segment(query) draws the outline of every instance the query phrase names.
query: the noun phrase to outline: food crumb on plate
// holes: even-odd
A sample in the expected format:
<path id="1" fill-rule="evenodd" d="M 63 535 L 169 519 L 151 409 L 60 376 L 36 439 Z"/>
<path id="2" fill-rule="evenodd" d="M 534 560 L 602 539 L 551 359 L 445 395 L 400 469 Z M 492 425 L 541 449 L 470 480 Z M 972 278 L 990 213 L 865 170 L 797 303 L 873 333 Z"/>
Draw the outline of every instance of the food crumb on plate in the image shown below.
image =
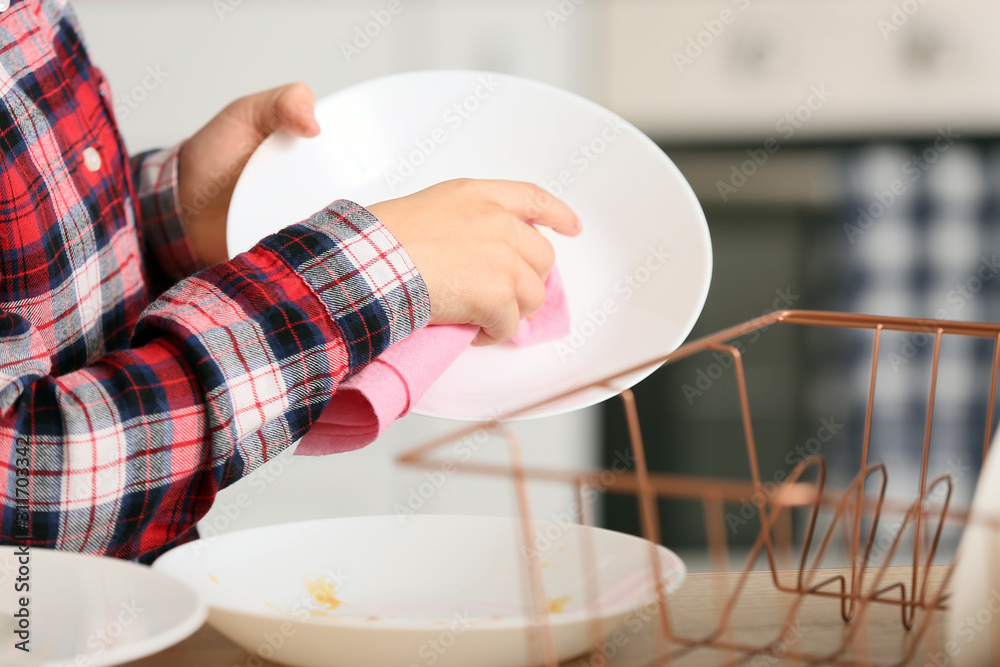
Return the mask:
<path id="1" fill-rule="evenodd" d="M 312 598 L 317 604 L 322 605 L 331 610 L 335 610 L 343 604 L 337 597 L 337 590 L 336 585 L 323 578 L 310 579 L 306 578 L 304 583 Z"/>
<path id="2" fill-rule="evenodd" d="M 571 596 L 563 596 L 553 599 L 549 599 L 548 606 L 548 613 L 564 613 L 564 607 L 571 602 L 572 598 Z"/>

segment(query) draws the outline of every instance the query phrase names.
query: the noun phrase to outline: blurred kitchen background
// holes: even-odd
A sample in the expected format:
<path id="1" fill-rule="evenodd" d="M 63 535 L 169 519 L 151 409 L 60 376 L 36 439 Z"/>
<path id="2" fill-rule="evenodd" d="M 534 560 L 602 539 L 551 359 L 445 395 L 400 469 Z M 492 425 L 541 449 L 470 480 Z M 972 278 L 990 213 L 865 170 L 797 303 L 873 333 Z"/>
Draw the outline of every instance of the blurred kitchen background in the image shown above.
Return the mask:
<path id="1" fill-rule="evenodd" d="M 693 337 L 786 307 L 987 321 L 1000 319 L 1000 290 L 995 255 L 1000 214 L 1000 86 L 1000 45 L 994 37 L 1000 6 L 986 0 L 297 0 L 79 0 L 74 3 L 94 57 L 111 81 L 119 121 L 131 151 L 177 143 L 237 97 L 298 79 L 310 84 L 319 98 L 360 81 L 400 71 L 430 68 L 486 69 L 520 75 L 567 88 L 609 107 L 654 138 L 688 177 L 706 212 L 714 244 L 715 270 L 708 302 Z M 206 535 L 278 521 L 400 511 L 506 514 L 516 511 L 510 483 L 489 478 L 454 477 L 428 495 L 425 474 L 395 467 L 394 456 L 403 448 L 457 425 L 408 416 L 366 450 L 322 459 L 281 458 L 225 492 L 200 527 Z M 857 469 L 871 352 L 871 335 L 825 333 L 778 325 L 743 343 L 762 478 L 775 479 L 809 453 L 828 457 L 834 478 L 845 484 Z M 733 374 L 712 357 L 697 357 L 662 369 L 636 389 L 651 465 L 656 470 L 749 479 Z M 885 336 L 872 437 L 873 457 L 887 461 L 893 495 L 915 498 L 930 370 L 927 336 Z M 992 346 L 950 340 L 943 346 L 930 472 L 953 471 L 967 499 L 981 459 Z M 616 400 L 576 414 L 520 425 L 530 465 L 584 467 L 610 463 L 627 448 L 625 424 Z M 697 503 L 662 502 L 664 544 L 696 554 L 703 538 L 703 514 Z M 570 489 L 541 484 L 532 488 L 536 516 L 561 520 L 574 502 Z M 601 506 L 600 522 L 617 530 L 638 531 L 635 498 L 607 496 Z M 727 533 L 734 544 L 753 540 L 757 524 L 736 505 L 727 508 Z M 502 445 L 481 450 L 483 460 L 504 460 Z"/>

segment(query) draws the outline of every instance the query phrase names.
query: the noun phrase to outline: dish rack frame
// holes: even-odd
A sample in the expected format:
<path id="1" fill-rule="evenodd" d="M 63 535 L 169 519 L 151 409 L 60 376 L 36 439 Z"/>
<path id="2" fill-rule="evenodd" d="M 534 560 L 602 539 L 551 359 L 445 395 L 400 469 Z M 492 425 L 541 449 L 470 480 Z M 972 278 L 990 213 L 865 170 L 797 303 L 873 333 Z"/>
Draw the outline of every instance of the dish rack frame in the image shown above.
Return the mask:
<path id="1" fill-rule="evenodd" d="M 756 655 L 803 664 L 873 664 L 849 652 L 866 613 L 876 604 L 899 607 L 901 632 L 911 633 L 908 650 L 897 664 L 910 664 L 933 620 L 947 608 L 947 591 L 956 563 L 947 564 L 942 583 L 932 591 L 927 580 L 946 522 L 982 521 L 996 529 L 994 518 L 970 516 L 970 509 L 951 507 L 955 481 L 949 472 L 928 480 L 928 469 L 942 339 L 951 335 L 994 340 L 983 453 L 984 463 L 992 437 L 1000 352 L 1000 324 L 880 316 L 784 309 L 687 343 L 671 353 L 493 419 L 477 423 L 403 451 L 396 460 L 401 465 L 433 470 L 447 464 L 453 472 L 506 477 L 514 482 L 521 519 L 522 553 L 535 553 L 535 533 L 527 486 L 529 480 L 566 483 L 575 489 L 580 524 L 593 525 L 593 490 L 637 495 L 642 535 L 650 546 L 650 565 L 660 626 L 650 664 L 667 665 L 698 648 L 714 648 L 734 657 L 729 664 L 745 664 Z M 761 479 L 743 360 L 737 338 L 776 325 L 871 330 L 874 336 L 860 466 L 850 485 L 838 491 L 827 488 L 825 460 L 817 454 L 801 460 L 781 483 L 767 492 Z M 709 352 L 732 357 L 750 476 L 750 481 L 649 472 L 647 465 L 640 420 L 633 391 L 615 389 L 615 382 L 638 371 Z M 675 629 L 656 546 L 661 543 L 657 498 L 701 501 L 704 512 L 709 558 L 713 571 L 728 571 L 728 551 L 724 504 L 752 499 L 761 527 L 715 625 L 694 637 Z M 934 337 L 918 497 L 909 503 L 894 502 L 886 497 L 887 470 L 882 462 L 869 462 L 872 418 L 883 333 L 890 331 L 919 333 Z M 544 469 L 525 467 L 519 435 L 507 425 L 510 420 L 594 387 L 616 390 L 626 415 L 634 471 Z M 760 644 L 729 639 L 733 612 L 755 563 L 765 553 L 774 587 L 793 597 L 777 634 Z M 784 639 L 803 603 L 812 596 L 839 600 L 844 630 L 840 646 L 819 654 L 788 647 Z M 510 465 L 452 460 L 436 455 L 443 447 L 486 430 L 505 439 L 510 455 Z M 541 568 L 536 559 L 526 558 L 532 606 L 540 641 L 539 663 L 551 667 L 557 665 Z M 779 561 L 789 562 L 793 549 L 793 509 L 808 510 L 809 518 L 792 585 L 779 577 Z M 818 579 L 820 567 L 839 526 L 848 549 L 849 573 Z M 890 563 L 912 527 L 913 556 L 907 583 L 883 584 Z M 874 563 L 872 551 L 879 520 L 891 513 L 903 518 L 881 565 Z M 605 640 L 597 614 L 587 624 L 594 658 Z M 834 513 L 814 550 L 818 517 L 823 509 Z M 593 548 L 584 545 L 581 554 L 585 571 L 594 572 Z M 594 577 L 585 576 L 588 603 L 597 604 Z M 873 496 L 865 490 L 874 482 L 879 492 Z M 928 506 L 933 498 L 942 498 L 939 508 Z"/>

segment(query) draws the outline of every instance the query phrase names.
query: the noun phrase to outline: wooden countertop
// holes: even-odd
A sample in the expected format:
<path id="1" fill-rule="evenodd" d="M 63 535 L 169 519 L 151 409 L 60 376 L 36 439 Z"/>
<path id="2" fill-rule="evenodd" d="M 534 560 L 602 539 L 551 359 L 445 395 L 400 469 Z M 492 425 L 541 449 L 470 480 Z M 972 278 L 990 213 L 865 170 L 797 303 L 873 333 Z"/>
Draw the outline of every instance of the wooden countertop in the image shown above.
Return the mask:
<path id="1" fill-rule="evenodd" d="M 759 655 L 742 663 L 757 667 L 805 664 L 785 657 L 801 651 L 811 655 L 829 655 L 838 649 L 853 626 L 841 621 L 839 598 L 808 596 L 797 613 L 797 621 L 787 626 L 774 655 Z M 731 629 L 721 637 L 723 641 L 757 647 L 780 641 L 787 612 L 798 596 L 777 590 L 769 572 L 752 572 L 747 579 L 732 616 Z M 704 638 L 718 627 L 720 614 L 738 580 L 739 573 L 691 574 L 671 601 L 670 610 L 675 635 L 694 641 Z M 836 664 L 897 664 L 909 651 L 925 615 L 918 611 L 914 631 L 904 631 L 899 605 L 871 604 L 846 653 L 836 657 Z M 174 667 L 178 665 L 196 665 L 200 667 L 268 666 L 276 664 L 255 658 L 207 625 L 185 641 L 156 655 L 130 663 L 127 667 Z M 581 667 L 644 667 L 655 664 L 654 656 L 670 653 L 657 615 L 632 622 L 605 642 L 605 654 L 590 661 L 585 656 L 563 664 Z M 740 654 L 713 649 L 673 645 L 672 659 L 658 663 L 683 666 L 737 664 Z M 942 613 L 934 615 L 918 647 L 913 649 L 911 665 L 935 664 L 930 656 L 942 650 Z M 911 568 L 890 568 L 879 586 L 901 582 L 909 589 Z M 928 576 L 928 600 L 938 591 L 947 568 L 933 567 Z M 811 582 L 815 584 L 848 570 L 819 570 Z M 789 585 L 795 580 L 793 571 L 780 573 L 780 581 Z"/>

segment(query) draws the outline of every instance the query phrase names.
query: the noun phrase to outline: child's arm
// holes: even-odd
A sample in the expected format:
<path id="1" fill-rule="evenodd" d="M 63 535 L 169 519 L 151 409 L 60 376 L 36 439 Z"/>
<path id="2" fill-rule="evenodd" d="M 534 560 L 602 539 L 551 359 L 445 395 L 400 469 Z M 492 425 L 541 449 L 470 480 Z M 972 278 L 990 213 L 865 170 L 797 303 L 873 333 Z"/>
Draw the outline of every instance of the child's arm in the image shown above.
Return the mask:
<path id="1" fill-rule="evenodd" d="M 0 312 L 0 464 L 7 462 L 0 484 L 0 541 L 132 558 L 154 551 L 184 535 L 209 509 L 217 492 L 276 455 L 310 429 L 346 374 L 357 369 L 430 320 L 479 324 L 492 340 L 509 338 L 521 316 L 537 308 L 541 277 L 551 266 L 551 248 L 522 218 L 530 213 L 536 221 L 570 233 L 576 218 L 560 203 L 537 204 L 539 191 L 532 185 L 497 181 L 451 181 L 410 196 L 372 206 L 390 222 L 427 269 L 424 278 L 392 232 L 363 207 L 340 200 L 306 221 L 267 237 L 249 251 L 205 269 L 171 287 L 141 315 L 129 349 L 110 353 L 86 368 L 60 376 L 53 375 L 46 340 L 30 321 L 16 314 Z"/>
<path id="2" fill-rule="evenodd" d="M 188 531 L 210 507 L 216 492 L 274 456 L 308 431 L 344 376 L 428 321 L 430 306 L 424 284 L 405 253 L 381 224 L 358 206 L 343 201 L 267 239 L 249 251 L 180 281 L 147 309 L 139 320 L 130 349 L 109 353 L 82 370 L 55 376 L 44 334 L 22 315 L 0 313 L 0 541 L 133 558 L 161 547 Z"/>

